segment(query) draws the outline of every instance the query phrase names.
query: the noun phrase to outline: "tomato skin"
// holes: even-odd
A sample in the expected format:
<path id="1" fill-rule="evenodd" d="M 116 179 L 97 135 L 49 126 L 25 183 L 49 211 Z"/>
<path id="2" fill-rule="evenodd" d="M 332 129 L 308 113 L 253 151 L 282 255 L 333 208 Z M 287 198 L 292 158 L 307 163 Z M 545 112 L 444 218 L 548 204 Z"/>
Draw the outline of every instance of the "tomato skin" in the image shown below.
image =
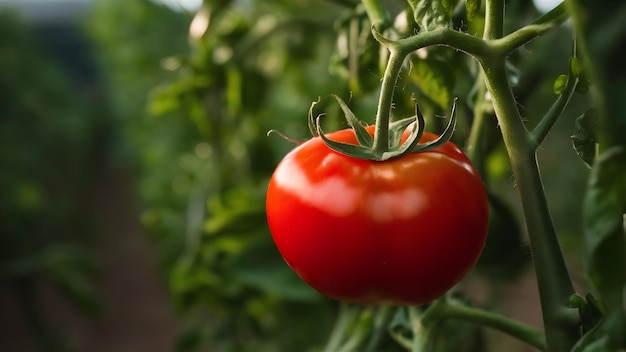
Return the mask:
<path id="1" fill-rule="evenodd" d="M 382 162 L 352 158 L 330 150 L 318 136 L 293 149 L 278 165 L 269 183 L 266 202 L 268 225 L 278 249 L 289 266 L 306 282 L 321 293 L 337 300 L 361 303 L 381 303 L 403 305 L 425 304 L 440 296 L 458 282 L 476 262 L 485 244 L 488 222 L 488 202 L 482 180 L 462 151 L 450 142 L 431 151 L 415 153 Z M 327 134 L 331 140 L 356 144 L 354 134 L 350 129 Z M 421 143 L 436 138 L 434 134 L 424 133 Z M 373 126 L 367 130 L 373 134 Z"/>

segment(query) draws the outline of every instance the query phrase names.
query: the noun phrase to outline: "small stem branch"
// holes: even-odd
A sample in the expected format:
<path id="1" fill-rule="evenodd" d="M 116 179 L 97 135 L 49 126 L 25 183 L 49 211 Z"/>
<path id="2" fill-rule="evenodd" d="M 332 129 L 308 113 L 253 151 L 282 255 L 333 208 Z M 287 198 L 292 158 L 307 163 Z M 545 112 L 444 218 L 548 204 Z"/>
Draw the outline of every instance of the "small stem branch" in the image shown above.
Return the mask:
<path id="1" fill-rule="evenodd" d="M 357 312 L 354 308 L 345 303 L 341 303 L 339 309 L 339 313 L 336 321 L 329 338 L 324 349 L 325 352 L 330 352 L 337 351 L 339 347 L 342 343 L 346 336 L 347 332 L 348 325 L 356 318 Z"/>
<path id="2" fill-rule="evenodd" d="M 380 343 L 384 334 L 387 333 L 387 327 L 392 316 L 392 306 L 386 305 L 382 305 L 377 308 L 373 324 L 373 328 L 372 333 L 364 351 L 368 352 L 377 351 Z"/>
<path id="3" fill-rule="evenodd" d="M 362 0 L 362 3 L 368 16 L 371 22 L 375 27 L 377 31 L 381 32 L 390 27 L 392 22 L 391 16 L 385 7 L 382 1 L 378 0 Z"/>
<path id="4" fill-rule="evenodd" d="M 441 308 L 440 317 L 461 320 L 489 327 L 500 331 L 510 335 L 535 347 L 542 351 L 547 350 L 545 337 L 542 332 L 532 327 L 517 321 L 508 318 L 504 316 L 487 311 L 482 309 L 474 308 L 450 302 Z"/>
<path id="5" fill-rule="evenodd" d="M 572 60 L 577 57 L 576 50 L 576 41 L 573 39 L 572 54 L 572 58 L 569 63 L 569 74 L 567 79 L 566 86 L 559 96 L 545 115 L 541 119 L 532 134 L 532 138 L 534 141 L 536 149 L 541 144 L 553 126 L 568 104 L 577 87 L 579 80 L 578 76 L 572 70 Z"/>
<path id="6" fill-rule="evenodd" d="M 532 139 L 536 149 L 543 141 L 568 104 L 569 101 L 575 91 L 576 86 L 578 83 L 578 79 L 570 74 L 568 78 L 565 90 L 560 94 L 554 103 L 532 132 Z"/>
<path id="7" fill-rule="evenodd" d="M 420 308 L 416 306 L 412 306 L 408 308 L 409 320 L 411 325 L 412 335 L 411 352 L 427 352 L 426 349 L 428 342 L 429 336 L 429 332 L 433 329 L 432 325 L 430 326 L 424 326 L 422 323 L 422 316 L 419 310 Z"/>
<path id="8" fill-rule="evenodd" d="M 505 145 L 508 152 L 524 214 L 541 302 L 548 349 L 552 351 L 569 351 L 578 338 L 577 324 L 563 321 L 563 311 L 568 309 L 569 298 L 574 292 L 570 278 L 563 258 L 552 222 L 537 164 L 533 140 L 523 124 L 507 79 L 503 60 L 482 62 L 487 86 L 492 95 L 494 108 L 499 122 Z"/>
<path id="9" fill-rule="evenodd" d="M 495 40 L 493 44 L 502 52 L 506 54 L 511 52 L 560 25 L 569 18 L 565 5 L 562 3 L 552 10 L 533 22 L 499 39 Z"/>
<path id="10" fill-rule="evenodd" d="M 485 26 L 483 34 L 483 39 L 488 40 L 492 40 L 497 39 L 502 37 L 504 32 L 504 0 L 487 0 L 485 4 Z"/>

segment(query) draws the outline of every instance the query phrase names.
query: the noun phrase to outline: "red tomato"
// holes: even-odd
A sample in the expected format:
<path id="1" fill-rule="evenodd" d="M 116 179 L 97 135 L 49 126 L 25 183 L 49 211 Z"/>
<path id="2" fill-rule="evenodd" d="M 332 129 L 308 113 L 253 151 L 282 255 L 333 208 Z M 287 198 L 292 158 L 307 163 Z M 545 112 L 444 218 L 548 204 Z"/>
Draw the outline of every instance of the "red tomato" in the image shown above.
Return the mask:
<path id="1" fill-rule="evenodd" d="M 268 187 L 266 205 L 268 224 L 277 247 L 285 260 L 304 281 L 323 294 L 338 300 L 362 303 L 384 303 L 402 305 L 413 305 L 426 303 L 442 295 L 459 281 L 476 262 L 485 244 L 488 224 L 488 201 L 482 180 L 462 151 L 450 142 L 431 151 L 414 153 L 383 162 L 356 159 L 335 152 L 328 148 L 318 136 L 293 149 L 276 168 Z M 356 144 L 353 130 L 343 130 L 326 135 L 332 140 Z M 435 135 L 425 132 L 421 142 L 436 139 Z M 373 125 L 367 130 L 373 134 Z"/>

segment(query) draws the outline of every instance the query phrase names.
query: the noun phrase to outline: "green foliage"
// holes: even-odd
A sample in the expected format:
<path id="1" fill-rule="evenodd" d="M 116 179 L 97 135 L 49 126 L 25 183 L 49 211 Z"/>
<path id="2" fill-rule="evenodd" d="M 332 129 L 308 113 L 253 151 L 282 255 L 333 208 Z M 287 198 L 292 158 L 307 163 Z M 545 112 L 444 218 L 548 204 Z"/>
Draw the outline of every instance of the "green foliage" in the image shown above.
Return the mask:
<path id="1" fill-rule="evenodd" d="M 597 109 L 592 109 L 575 119 L 575 126 L 574 133 L 571 138 L 575 151 L 588 167 L 592 166 L 596 157 L 597 151 L 597 137 L 598 112 Z"/>
<path id="2" fill-rule="evenodd" d="M 511 207 L 502 199 L 492 193 L 489 197 L 490 208 L 489 215 L 489 235 L 484 249 L 477 264 L 477 268 L 483 273 L 494 279 L 503 280 L 509 280 L 516 275 L 520 273 L 521 269 L 525 267 L 525 260 L 528 250 L 525 246 L 523 240 L 523 235 Z"/>
<path id="3" fill-rule="evenodd" d="M 44 350 L 65 344 L 54 327 L 50 327 L 46 313 L 35 308 L 40 304 L 35 283 L 46 281 L 81 312 L 94 316 L 101 312 L 101 303 L 93 285 L 97 269 L 85 246 L 92 231 L 85 209 L 89 199 L 93 168 L 90 159 L 99 137 L 96 133 L 97 116 L 89 111 L 85 96 L 75 93 L 72 84 L 31 33 L 31 29 L 13 12 L 0 10 L 0 285 L 16 294 L 22 303 L 21 307 L 37 344 Z"/>
<path id="4" fill-rule="evenodd" d="M 481 0 L 466 0 L 466 4 L 467 18 L 470 22 L 471 21 L 477 16 L 481 9 Z"/>
<path id="5" fill-rule="evenodd" d="M 626 166 L 625 141 L 626 125 L 623 112 L 626 107 L 623 97 L 626 72 L 622 65 L 617 64 L 621 55 L 617 50 L 617 46 L 623 45 L 623 36 L 616 34 L 624 31 L 625 25 L 621 19 L 626 13 L 623 6 L 605 1 L 592 3 L 582 0 L 569 2 L 582 50 L 587 64 L 584 69 L 596 89 L 598 108 L 595 120 L 586 119 L 581 121 L 588 137 L 584 140 L 588 145 L 594 142 L 599 144 L 600 155 L 595 159 L 583 158 L 586 162 L 593 162 L 592 169 L 584 205 L 585 232 L 584 233 L 587 263 L 587 273 L 595 289 L 607 308 L 604 318 L 579 344 L 580 350 L 588 351 L 605 350 L 616 350 L 626 348 L 626 318 L 623 293 L 626 286 L 626 250 L 624 216 L 626 212 Z"/>
<path id="6" fill-rule="evenodd" d="M 411 65 L 410 78 L 420 89 L 427 98 L 435 102 L 436 106 L 445 111 L 452 105 L 452 93 L 455 86 L 455 78 L 453 74 L 453 70 L 449 67 L 449 63 L 443 59 L 439 58 L 435 55 L 429 55 L 425 58 L 411 57 Z"/>
<path id="7" fill-rule="evenodd" d="M 303 283 L 286 265 L 276 250 L 266 226 L 264 203 L 266 183 L 276 163 L 290 146 L 282 140 L 265 136 L 268 130 L 275 128 L 304 137 L 306 110 L 311 98 L 337 84 L 318 73 L 327 70 L 335 39 L 331 24 L 341 15 L 340 7 L 323 1 L 312 7 L 305 1 L 290 2 L 274 1 L 248 5 L 238 2 L 205 2 L 195 16 L 175 12 L 149 1 L 138 1 L 126 8 L 126 1 L 98 1 L 87 27 L 100 48 L 110 84 L 112 97 L 130 150 L 134 151 L 140 172 L 139 195 L 144 206 L 142 221 L 161 247 L 162 268 L 169 277 L 174 304 L 187 323 L 178 345 L 178 350 L 291 350 L 320 343 L 329 321 L 332 305 Z M 296 308 L 307 312 L 309 318 L 305 320 L 291 314 Z"/>
<path id="8" fill-rule="evenodd" d="M 452 6 L 447 2 L 445 3 L 441 0 L 407 0 L 413 12 L 415 21 L 419 26 L 421 31 L 427 31 L 442 27 L 449 25 Z"/>

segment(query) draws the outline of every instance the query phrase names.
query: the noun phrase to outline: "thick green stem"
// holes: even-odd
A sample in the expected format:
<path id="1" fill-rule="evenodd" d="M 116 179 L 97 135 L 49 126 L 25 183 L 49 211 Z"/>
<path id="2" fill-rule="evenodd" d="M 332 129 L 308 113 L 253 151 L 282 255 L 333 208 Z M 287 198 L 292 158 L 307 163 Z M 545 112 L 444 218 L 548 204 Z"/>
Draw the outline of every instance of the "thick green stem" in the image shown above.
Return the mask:
<path id="1" fill-rule="evenodd" d="M 374 150 L 380 154 L 388 149 L 389 134 L 388 130 L 394 89 L 405 57 L 412 51 L 431 45 L 446 45 L 465 52 L 478 59 L 482 67 L 487 88 L 491 94 L 493 105 L 512 167 L 524 213 L 530 245 L 536 272 L 546 334 L 547 351 L 569 351 L 579 337 L 578 324 L 571 316 L 572 309 L 568 307 L 569 298 L 574 292 L 548 208 L 536 158 L 536 140 L 526 128 L 520 115 L 506 75 L 505 63 L 506 57 L 511 51 L 554 27 L 549 21 L 560 21 L 564 18 L 560 12 L 562 7 L 543 20 L 537 21 L 532 25 L 503 38 L 504 28 L 504 0 L 487 0 L 486 5 L 486 22 L 483 40 L 445 27 L 395 41 L 387 40 L 374 32 L 377 39 L 390 50 L 389 60 L 383 79 L 376 119 L 376 130 L 374 138 Z M 414 335 L 413 349 L 418 350 L 423 344 L 424 334 L 428 335 L 419 324 L 415 310 L 411 310 Z M 482 318 L 494 327 L 507 330 L 513 326 L 509 323 L 485 314 Z M 477 137 L 473 135 L 471 145 L 477 146 Z M 539 340 L 533 332 L 534 343 L 540 345 Z M 455 314 L 464 314 L 468 311 L 457 310 Z M 478 128 L 474 133 L 481 135 Z"/>
<path id="2" fill-rule="evenodd" d="M 500 59 L 482 63 L 487 86 L 492 96 L 494 107 L 508 153 L 524 213 L 533 261 L 535 268 L 542 308 L 548 351 L 569 351 L 579 337 L 577 326 L 563 316 L 567 315 L 569 298 L 574 292 L 568 272 L 560 249 L 549 211 L 535 155 L 535 145 L 520 116 L 506 76 L 504 60 Z"/>
<path id="3" fill-rule="evenodd" d="M 392 47 L 389 47 L 390 53 L 388 64 L 383 77 L 376 117 L 376 125 L 373 146 L 376 153 L 380 155 L 389 150 L 389 124 L 394 92 L 397 79 L 407 53 Z"/>

